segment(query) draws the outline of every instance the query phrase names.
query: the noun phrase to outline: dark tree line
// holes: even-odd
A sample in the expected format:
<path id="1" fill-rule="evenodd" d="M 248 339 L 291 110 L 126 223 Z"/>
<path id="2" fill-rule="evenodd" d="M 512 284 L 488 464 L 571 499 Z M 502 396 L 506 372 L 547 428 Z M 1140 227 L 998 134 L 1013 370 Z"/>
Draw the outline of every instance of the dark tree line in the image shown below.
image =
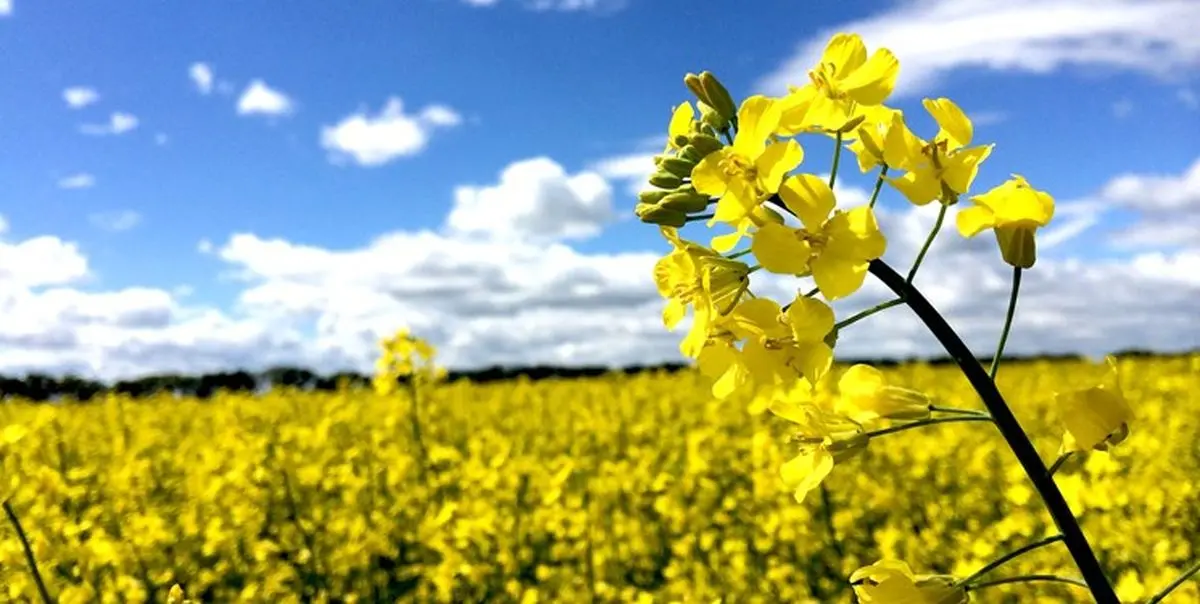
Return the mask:
<path id="1" fill-rule="evenodd" d="M 36 401 L 52 401 L 63 400 L 84 401 L 111 392 L 123 394 L 138 398 L 164 393 L 199 398 L 208 398 L 218 391 L 237 392 L 259 392 L 275 387 L 284 387 L 310 391 L 334 391 L 343 383 L 352 388 L 370 386 L 371 376 L 348 371 L 322 375 L 301 367 L 275 367 L 259 373 L 240 371 L 212 373 L 197 376 L 173 374 L 153 375 L 109 384 L 72 376 L 61 377 L 32 373 L 20 378 L 0 376 L 0 400 L 15 397 Z M 600 366 L 564 367 L 542 365 L 512 368 L 497 366 L 474 370 L 448 372 L 449 381 L 465 379 L 475 383 L 483 383 L 510 380 L 523 375 L 532 380 L 596 377 L 613 372 L 632 374 L 654 371 L 677 372 L 688 366 L 677 362 L 657 365 L 638 365 L 617 369 Z M 914 359 L 841 360 L 844 364 L 865 362 L 878 366 L 891 366 L 920 360 L 933 365 L 954 364 L 953 360 L 947 357 Z M 1028 361 L 1077 360 L 1079 355 L 1043 355 L 1010 358 L 1015 362 Z M 1143 350 L 1127 350 L 1115 354 L 1122 357 L 1174 356 Z M 990 358 L 980 358 L 982 364 L 990 364 Z"/>

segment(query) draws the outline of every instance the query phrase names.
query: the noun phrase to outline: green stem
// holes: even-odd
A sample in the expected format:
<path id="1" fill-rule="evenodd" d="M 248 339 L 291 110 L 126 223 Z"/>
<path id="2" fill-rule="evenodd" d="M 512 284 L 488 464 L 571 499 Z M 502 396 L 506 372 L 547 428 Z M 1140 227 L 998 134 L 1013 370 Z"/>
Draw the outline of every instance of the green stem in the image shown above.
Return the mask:
<path id="1" fill-rule="evenodd" d="M 1000 557 L 989 563 L 968 577 L 959 581 L 958 584 L 968 584 L 989 572 L 997 568 L 1007 562 L 1033 550 L 1058 542 L 1062 540 L 1062 535 L 1054 535 L 1026 545 L 1019 548 Z"/>
<path id="2" fill-rule="evenodd" d="M 1144 604 L 1156 604 L 1161 601 L 1171 592 L 1200 571 L 1200 561 L 1198 561 L 1186 570 L 1178 577 L 1148 600 Z"/>
<path id="3" fill-rule="evenodd" d="M 872 438 L 891 434 L 916 428 L 945 423 L 966 422 L 977 422 L 984 421 L 991 422 L 993 418 L 978 416 L 963 416 L 959 417 L 952 417 L 932 418 L 923 420 L 919 420 L 872 431 L 866 432 L 865 436 Z"/>
<path id="4" fill-rule="evenodd" d="M 875 205 L 888 171 L 888 167 L 885 163 L 881 169 L 877 179 L 871 196 L 869 202 L 869 208 L 873 209 Z"/>
<path id="5" fill-rule="evenodd" d="M 1060 455 L 1053 463 L 1048 470 L 1048 473 L 1052 476 L 1058 471 L 1065 462 L 1069 460 L 1073 453 L 1069 451 Z"/>
<path id="6" fill-rule="evenodd" d="M 1055 582 L 1068 584 L 1085 588 L 1089 588 L 1089 584 L 1079 579 L 1045 574 L 1031 574 L 1004 578 L 981 582 L 966 587 L 967 592 L 1000 585 L 1016 583 L 1033 582 Z M 1115 598 L 1112 602 L 1119 604 Z"/>
<path id="7" fill-rule="evenodd" d="M 751 253 L 752 251 L 751 249 L 747 249 L 738 252 L 734 252 L 725 256 L 728 259 L 735 259 L 746 255 Z"/>
<path id="8" fill-rule="evenodd" d="M 714 213 L 708 213 L 710 214 L 705 214 L 688 216 L 685 218 L 686 222 L 695 222 L 710 219 L 714 217 Z"/>
<path id="9" fill-rule="evenodd" d="M 911 285 L 925 257 L 942 226 L 948 209 L 948 205 L 944 203 L 940 203 L 940 209 L 934 225 L 913 264 L 906 278 L 906 283 Z"/>
<path id="10" fill-rule="evenodd" d="M 985 412 L 974 410 L 961 409 L 937 406 L 938 405 L 932 405 L 928 408 L 932 412 L 937 412 L 971 416 L 986 417 L 990 418 L 990 415 Z"/>
<path id="11" fill-rule="evenodd" d="M 835 150 L 833 158 L 832 167 L 829 182 L 830 189 L 833 189 L 836 179 L 839 167 L 842 148 L 843 133 L 839 130 L 836 134 Z"/>
<path id="12" fill-rule="evenodd" d="M 989 376 L 994 381 L 997 374 L 1003 353 L 1011 328 L 1015 312 L 1020 286 L 1022 271 L 1021 267 L 1014 267 L 1010 296 L 1009 302 L 1004 325 L 995 355 L 994 355 L 989 372 Z"/>
<path id="13" fill-rule="evenodd" d="M 836 324 L 835 328 L 840 330 L 870 316 L 882 311 L 904 303 L 903 299 L 897 298 L 874 306 L 864 310 Z"/>
<path id="14" fill-rule="evenodd" d="M 986 407 L 1003 437 L 1044 502 L 1048 511 L 1062 535 L 1064 542 L 1098 604 L 1120 604 L 1116 595 L 1078 522 L 1035 448 L 994 383 L 963 341 L 920 291 L 907 282 L 886 263 L 881 260 L 873 260 L 870 265 L 870 272 L 886 286 L 903 299 L 937 339 L 949 355 L 955 361 Z"/>
<path id="15" fill-rule="evenodd" d="M 36 586 L 43 603 L 48 604 L 54 603 L 54 599 L 50 595 L 45 585 L 40 573 L 33 553 L 27 537 L 14 510 L 7 499 L 1 504 L 15 530 L 23 548 L 24 555 L 28 564 Z"/>

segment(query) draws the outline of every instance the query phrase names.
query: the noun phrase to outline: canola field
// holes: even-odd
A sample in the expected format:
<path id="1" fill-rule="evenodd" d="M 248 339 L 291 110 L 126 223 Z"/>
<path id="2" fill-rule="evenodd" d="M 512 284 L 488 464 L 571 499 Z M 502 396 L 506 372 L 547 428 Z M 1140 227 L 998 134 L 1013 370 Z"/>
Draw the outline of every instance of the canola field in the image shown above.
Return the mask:
<path id="1" fill-rule="evenodd" d="M 493 602 L 850 602 L 849 573 L 884 557 L 906 560 L 915 567 L 964 576 L 1007 551 L 1054 532 L 1050 520 L 994 426 L 983 422 L 939 425 L 872 439 L 866 452 L 838 466 L 821 487 L 799 504 L 781 481 L 779 468 L 791 455 L 787 422 L 763 411 L 778 391 L 714 401 L 708 380 L 690 372 L 479 385 L 459 382 L 421 388 L 416 409 L 407 389 L 383 396 L 367 390 L 322 394 L 281 391 L 255 397 L 223 395 L 207 401 L 161 397 L 138 401 L 114 397 L 82 405 L 0 404 L 0 494 L 18 515 L 49 593 L 60 602 L 164 602 L 175 583 L 195 602 Z M 1058 480 L 1124 602 L 1136 602 L 1173 578 L 1200 553 L 1200 355 L 1120 360 L 1123 387 L 1136 416 L 1128 439 L 1109 453 L 1096 453 L 1059 471 Z M 1056 390 L 1088 386 L 1082 361 L 1006 363 L 998 384 L 1044 457 L 1052 461 L 1063 432 L 1050 404 Z M 927 392 L 946 406 L 979 409 L 979 402 L 956 368 L 912 364 L 886 370 L 889 380 Z M 34 602 L 39 596 L 13 524 L 0 524 L 0 602 Z M 1069 585 L 1025 582 L 972 592 L 972 602 L 1084 602 L 1088 592 Z M 997 571 L 997 576 L 1045 572 L 1076 573 L 1061 543 L 1018 558 Z M 1166 602 L 1199 602 L 1196 580 L 1177 589 Z"/>

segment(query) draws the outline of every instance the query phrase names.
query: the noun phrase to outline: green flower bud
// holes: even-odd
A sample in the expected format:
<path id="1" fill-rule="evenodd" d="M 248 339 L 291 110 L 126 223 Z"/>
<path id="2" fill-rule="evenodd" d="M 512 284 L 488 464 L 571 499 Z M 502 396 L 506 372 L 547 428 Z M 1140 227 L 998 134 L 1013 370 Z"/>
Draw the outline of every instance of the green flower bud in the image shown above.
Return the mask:
<path id="1" fill-rule="evenodd" d="M 688 144 L 688 137 L 685 135 L 678 135 L 672 141 L 676 147 L 682 147 Z"/>
<path id="2" fill-rule="evenodd" d="M 689 89 L 700 101 L 707 102 L 706 92 L 703 86 L 700 76 L 690 72 L 685 75 L 684 82 Z"/>
<path id="3" fill-rule="evenodd" d="M 702 122 L 718 131 L 723 131 L 727 129 L 729 125 L 729 120 L 712 107 L 702 102 L 697 104 L 700 109 Z"/>
<path id="4" fill-rule="evenodd" d="M 663 207 L 659 205 L 645 205 L 639 204 L 639 208 L 635 208 L 635 212 L 642 222 L 666 226 L 681 227 L 687 222 L 687 215 L 683 212 Z"/>
<path id="5" fill-rule="evenodd" d="M 683 145 L 679 153 L 680 157 L 696 163 L 698 163 L 705 155 L 700 153 L 693 145 Z"/>
<path id="6" fill-rule="evenodd" d="M 689 139 L 689 144 L 695 148 L 701 155 L 705 156 L 723 148 L 724 144 L 714 136 L 706 134 L 693 134 Z"/>
<path id="7" fill-rule="evenodd" d="M 646 204 L 655 204 L 672 192 L 668 190 L 654 189 L 650 189 L 639 192 L 638 195 L 639 202 Z"/>
<path id="8" fill-rule="evenodd" d="M 679 187 L 683 182 L 682 177 L 676 175 L 671 173 L 660 170 L 650 176 L 649 183 L 655 186 L 665 189 L 673 189 Z"/>
<path id="9" fill-rule="evenodd" d="M 707 195 L 693 191 L 682 191 L 669 194 L 660 201 L 658 205 L 668 209 L 689 213 L 694 213 L 702 211 L 709 205 L 710 198 Z"/>
<path id="10" fill-rule="evenodd" d="M 737 114 L 737 107 L 728 91 L 711 72 L 705 71 L 700 74 L 699 79 L 707 98 L 704 100 L 726 120 L 732 120 Z"/>
<path id="11" fill-rule="evenodd" d="M 692 170 L 695 166 L 695 162 L 690 161 L 681 157 L 665 157 L 658 165 L 660 169 L 683 178 L 690 177 Z"/>

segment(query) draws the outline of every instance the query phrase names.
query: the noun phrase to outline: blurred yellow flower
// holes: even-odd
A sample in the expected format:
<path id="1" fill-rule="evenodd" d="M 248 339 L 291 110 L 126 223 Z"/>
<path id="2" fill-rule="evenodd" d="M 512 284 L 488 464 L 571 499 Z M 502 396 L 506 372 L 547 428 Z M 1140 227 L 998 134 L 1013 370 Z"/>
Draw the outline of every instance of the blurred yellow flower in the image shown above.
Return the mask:
<path id="1" fill-rule="evenodd" d="M 849 577 L 855 592 L 863 604 L 963 604 L 969 601 L 966 588 L 956 585 L 953 577 L 934 575 L 915 575 L 905 562 L 894 560 L 882 560 L 869 566 L 858 569 Z"/>
<path id="2" fill-rule="evenodd" d="M 1110 356 L 1105 359 L 1108 366 L 1108 379 L 1097 385 L 1082 389 L 1056 394 L 1056 401 L 1063 424 L 1066 430 L 1061 448 L 1065 451 L 1085 452 L 1089 450 L 1104 450 L 1123 441 L 1129 433 L 1128 423 L 1132 420 L 1132 411 L 1127 402 L 1121 387 L 1115 358 Z"/>

